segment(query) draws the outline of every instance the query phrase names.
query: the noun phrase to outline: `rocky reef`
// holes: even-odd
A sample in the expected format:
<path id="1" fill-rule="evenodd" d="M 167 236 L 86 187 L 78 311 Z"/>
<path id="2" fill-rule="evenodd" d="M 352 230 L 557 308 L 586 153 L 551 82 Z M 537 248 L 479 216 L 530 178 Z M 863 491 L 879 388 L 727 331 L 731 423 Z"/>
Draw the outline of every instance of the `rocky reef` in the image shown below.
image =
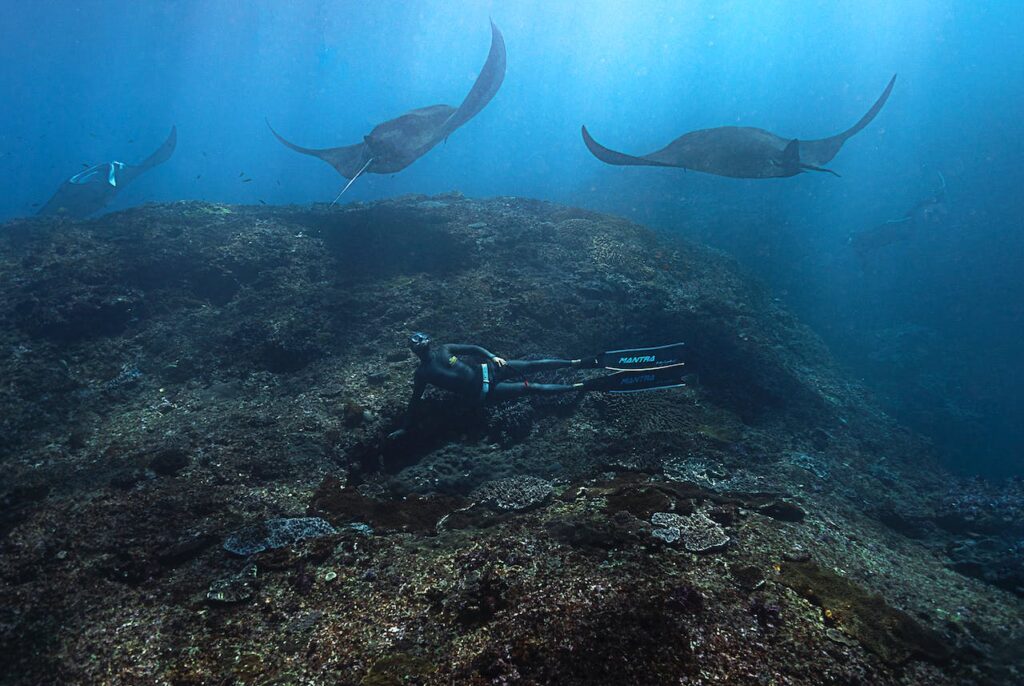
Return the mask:
<path id="1" fill-rule="evenodd" d="M 338 207 L 238 207 L 189 202 L 147 206 L 88 221 L 20 220 L 0 227 L 0 461 L 0 683 L 223 684 L 987 684 L 1024 680 L 1024 583 L 1020 483 L 1000 487 L 957 479 L 936 467 L 929 444 L 892 421 L 835 365 L 818 339 L 722 255 L 604 214 L 516 198 L 473 200 L 449 194 Z M 402 344 L 409 330 L 429 331 L 438 340 L 483 344 L 505 357 L 578 356 L 624 346 L 687 342 L 693 384 L 657 393 L 525 399 L 492 409 L 460 404 L 431 391 L 405 438 L 389 439 L 406 408 L 415 361 Z"/>

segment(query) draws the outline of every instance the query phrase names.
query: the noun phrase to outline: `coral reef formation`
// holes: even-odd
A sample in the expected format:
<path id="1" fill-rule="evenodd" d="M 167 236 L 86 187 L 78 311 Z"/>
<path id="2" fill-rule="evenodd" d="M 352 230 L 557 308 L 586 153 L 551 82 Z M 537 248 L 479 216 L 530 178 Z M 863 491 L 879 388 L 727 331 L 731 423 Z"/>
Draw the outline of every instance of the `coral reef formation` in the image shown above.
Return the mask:
<path id="1" fill-rule="evenodd" d="M 817 338 L 723 256 L 613 217 L 519 198 L 476 200 L 448 194 L 338 207 L 232 207 L 193 202 L 146 206 L 84 222 L 36 218 L 0 226 L 0 461 L 0 683 L 313 684 L 698 684 L 976 684 L 1021 682 L 1024 644 L 1019 483 L 996 488 L 959 480 L 936 467 L 928 444 L 890 419 L 835 365 Z M 695 383 L 658 394 L 558 396 L 481 409 L 431 391 L 402 439 L 390 438 L 403 421 L 415 362 L 402 345 L 410 330 L 427 330 L 438 340 L 481 343 L 505 357 L 578 356 L 631 345 L 686 341 Z"/>
<path id="2" fill-rule="evenodd" d="M 702 512 L 697 512 L 684 516 L 673 513 L 657 512 L 651 518 L 651 523 L 658 528 L 652 531 L 652 535 L 668 543 L 680 542 L 687 551 L 701 553 L 719 550 L 727 545 L 729 541 L 729 537 L 719 525 Z"/>

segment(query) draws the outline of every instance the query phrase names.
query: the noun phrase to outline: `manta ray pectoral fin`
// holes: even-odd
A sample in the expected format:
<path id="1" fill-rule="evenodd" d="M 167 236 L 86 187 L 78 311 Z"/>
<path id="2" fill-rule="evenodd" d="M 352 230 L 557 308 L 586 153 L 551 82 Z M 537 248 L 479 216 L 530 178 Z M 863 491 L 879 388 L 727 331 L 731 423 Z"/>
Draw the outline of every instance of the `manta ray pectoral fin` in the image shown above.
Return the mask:
<path id="1" fill-rule="evenodd" d="M 845 141 L 865 128 L 879 113 L 893 90 L 897 75 L 893 75 L 883 92 L 870 109 L 854 126 L 832 137 L 816 140 L 802 141 L 800 145 L 801 159 L 812 165 L 824 165 L 834 158 L 841 148 Z"/>
<path id="2" fill-rule="evenodd" d="M 491 20 L 492 40 L 488 56 L 473 86 L 460 105 L 443 124 L 437 135 L 438 139 L 446 139 L 449 135 L 476 115 L 493 99 L 503 82 L 506 69 L 506 48 L 502 33 Z"/>
<path id="3" fill-rule="evenodd" d="M 289 141 L 279 134 L 267 121 L 268 127 L 276 138 L 285 146 L 297 152 L 319 158 L 326 162 L 347 179 L 353 179 L 368 167 L 367 156 L 367 147 L 365 143 L 326 149 L 313 149 L 299 146 Z"/>
<path id="4" fill-rule="evenodd" d="M 137 166 L 145 170 L 149 169 L 165 162 L 169 159 L 175 150 L 177 141 L 176 126 L 172 126 L 170 132 L 165 140 L 157 150 L 152 153 L 149 157 Z"/>
<path id="5" fill-rule="evenodd" d="M 167 161 L 172 155 L 176 148 L 177 137 L 176 128 L 173 125 L 166 139 L 151 155 L 138 165 L 128 165 L 118 162 L 111 163 L 118 168 L 111 168 L 111 176 L 117 175 L 109 182 L 112 187 L 123 187 L 127 185 L 143 173 Z"/>
<path id="6" fill-rule="evenodd" d="M 644 158 L 629 155 L 612 150 L 597 143 L 589 133 L 585 125 L 581 127 L 583 140 L 587 148 L 597 159 L 608 164 L 622 166 L 657 166 L 670 167 L 683 165 L 673 165 Z"/>

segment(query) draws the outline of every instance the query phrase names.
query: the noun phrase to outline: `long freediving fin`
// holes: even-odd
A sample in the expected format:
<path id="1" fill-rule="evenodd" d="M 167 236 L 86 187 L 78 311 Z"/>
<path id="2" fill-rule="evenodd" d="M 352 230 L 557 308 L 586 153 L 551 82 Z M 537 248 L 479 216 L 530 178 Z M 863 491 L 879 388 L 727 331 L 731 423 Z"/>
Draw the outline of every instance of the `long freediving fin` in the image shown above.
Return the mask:
<path id="1" fill-rule="evenodd" d="M 627 370 L 646 370 L 682 364 L 685 351 L 685 343 L 677 343 L 663 346 L 606 351 L 596 356 L 596 366 L 618 371 Z"/>
<path id="2" fill-rule="evenodd" d="M 614 393 L 629 393 L 656 390 L 684 386 L 686 375 L 683 370 L 684 366 L 682 363 L 649 369 L 625 370 L 576 384 L 580 390 Z"/>

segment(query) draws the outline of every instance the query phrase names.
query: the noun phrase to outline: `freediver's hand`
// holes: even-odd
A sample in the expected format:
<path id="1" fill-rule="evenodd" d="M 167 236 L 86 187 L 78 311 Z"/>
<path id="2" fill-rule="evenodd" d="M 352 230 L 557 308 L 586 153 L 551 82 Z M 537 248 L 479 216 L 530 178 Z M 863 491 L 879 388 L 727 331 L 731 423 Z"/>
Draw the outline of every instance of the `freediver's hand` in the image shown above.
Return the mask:
<path id="1" fill-rule="evenodd" d="M 387 438 L 392 441 L 397 440 L 405 436 L 407 432 L 405 429 L 399 429 L 388 434 Z"/>
<path id="2" fill-rule="evenodd" d="M 495 356 L 491 360 L 499 367 L 503 367 L 507 365 L 507 361 L 501 357 Z"/>

